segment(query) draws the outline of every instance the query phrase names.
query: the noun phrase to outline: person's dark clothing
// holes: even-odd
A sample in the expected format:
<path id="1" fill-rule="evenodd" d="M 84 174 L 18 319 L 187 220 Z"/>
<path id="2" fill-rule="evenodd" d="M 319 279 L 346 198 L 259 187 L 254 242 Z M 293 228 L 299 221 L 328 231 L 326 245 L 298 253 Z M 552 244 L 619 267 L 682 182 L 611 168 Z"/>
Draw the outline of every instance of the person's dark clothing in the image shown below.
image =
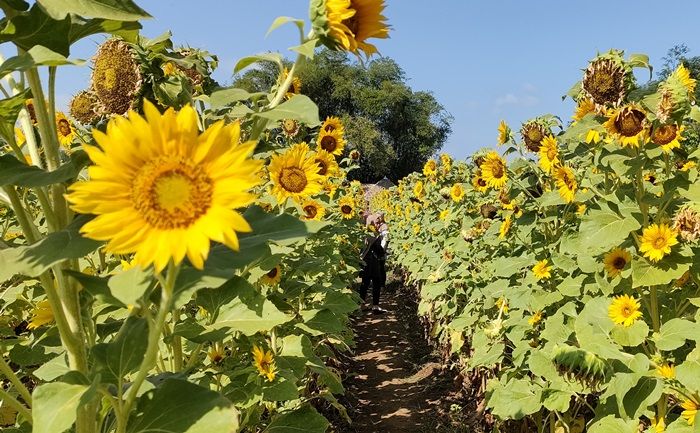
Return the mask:
<path id="1" fill-rule="evenodd" d="M 383 263 L 385 256 L 385 252 L 381 245 L 379 237 L 371 237 L 366 240 L 366 245 L 362 253 L 361 258 L 364 264 L 361 272 L 362 280 L 360 288 L 360 295 L 365 301 L 370 284 L 372 285 L 372 302 L 375 306 L 379 304 L 380 291 L 383 286 L 383 282 L 382 277 L 385 273 Z"/>

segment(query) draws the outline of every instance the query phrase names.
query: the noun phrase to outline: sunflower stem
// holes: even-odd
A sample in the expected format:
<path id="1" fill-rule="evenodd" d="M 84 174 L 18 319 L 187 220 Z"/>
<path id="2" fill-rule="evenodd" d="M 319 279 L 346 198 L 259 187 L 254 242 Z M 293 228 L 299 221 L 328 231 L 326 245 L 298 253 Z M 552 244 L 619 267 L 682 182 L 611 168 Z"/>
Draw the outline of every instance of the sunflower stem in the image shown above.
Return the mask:
<path id="1" fill-rule="evenodd" d="M 57 169 L 60 164 L 59 150 L 57 137 L 52 126 L 51 120 L 48 116 L 47 105 L 44 95 L 37 68 L 33 67 L 25 72 L 34 100 L 34 110 L 37 120 L 39 132 L 46 157 L 48 170 L 52 171 Z"/>
<path id="2" fill-rule="evenodd" d="M 31 411 L 6 391 L 0 387 L 0 400 L 5 404 L 13 408 L 27 420 L 32 425 L 32 416 Z"/>
<path id="3" fill-rule="evenodd" d="M 31 244 L 37 241 L 40 236 L 38 230 L 34 225 L 23 206 L 15 187 L 11 185 L 7 185 L 2 188 L 10 199 L 10 203 L 20 226 L 28 243 Z"/>
<path id="4" fill-rule="evenodd" d="M 652 320 L 653 332 L 659 332 L 660 328 L 660 316 L 658 302 L 658 295 L 656 286 L 650 286 L 650 311 Z"/>
<path id="5" fill-rule="evenodd" d="M 48 86 L 48 109 L 49 119 L 56 119 L 55 100 L 55 94 L 56 74 L 57 70 L 56 66 L 49 66 L 48 71 L 48 79 L 49 77 Z"/>
<path id="6" fill-rule="evenodd" d="M 4 358 L 4 356 L 0 356 L 0 371 L 12 384 L 30 409 L 32 406 L 32 400 L 31 395 L 27 389 L 7 363 Z"/>

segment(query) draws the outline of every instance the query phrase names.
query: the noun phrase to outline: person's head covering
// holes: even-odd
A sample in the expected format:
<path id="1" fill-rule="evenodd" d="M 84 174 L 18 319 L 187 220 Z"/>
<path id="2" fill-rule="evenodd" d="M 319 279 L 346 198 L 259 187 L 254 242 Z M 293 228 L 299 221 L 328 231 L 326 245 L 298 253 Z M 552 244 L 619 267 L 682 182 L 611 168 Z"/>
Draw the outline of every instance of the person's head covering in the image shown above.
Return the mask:
<path id="1" fill-rule="evenodd" d="M 366 224 L 367 226 L 372 225 L 376 225 L 378 220 L 378 214 L 374 213 L 372 213 L 367 216 Z"/>

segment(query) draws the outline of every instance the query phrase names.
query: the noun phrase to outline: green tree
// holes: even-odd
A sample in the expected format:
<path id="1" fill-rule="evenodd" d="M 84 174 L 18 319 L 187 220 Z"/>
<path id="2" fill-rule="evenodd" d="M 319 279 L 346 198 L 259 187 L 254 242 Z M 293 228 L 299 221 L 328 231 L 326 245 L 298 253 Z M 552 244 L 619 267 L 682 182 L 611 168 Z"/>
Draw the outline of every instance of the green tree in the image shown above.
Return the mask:
<path id="1" fill-rule="evenodd" d="M 346 126 L 347 148 L 361 151 L 361 168 L 350 173 L 350 177 L 365 182 L 375 182 L 385 176 L 395 181 L 414 171 L 419 170 L 428 158 L 440 150 L 450 133 L 452 118 L 429 91 L 413 91 L 406 82 L 405 71 L 393 60 L 386 57 L 378 58 L 363 65 L 351 59 L 347 54 L 325 50 L 316 55 L 313 61 L 305 63 L 298 75 L 302 82 L 301 92 L 311 98 L 318 105 L 321 117 L 334 116 L 342 117 Z M 277 71 L 273 63 L 248 71 L 237 78 L 234 85 L 252 91 L 260 91 L 275 84 Z"/>

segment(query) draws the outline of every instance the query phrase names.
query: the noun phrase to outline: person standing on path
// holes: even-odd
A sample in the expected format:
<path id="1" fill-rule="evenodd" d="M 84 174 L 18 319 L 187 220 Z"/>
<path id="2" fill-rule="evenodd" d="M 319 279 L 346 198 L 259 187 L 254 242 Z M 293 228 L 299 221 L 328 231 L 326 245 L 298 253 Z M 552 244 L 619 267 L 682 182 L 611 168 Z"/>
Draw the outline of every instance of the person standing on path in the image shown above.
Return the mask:
<path id="1" fill-rule="evenodd" d="M 383 256 L 380 259 L 380 275 L 381 289 L 384 290 L 386 286 L 387 275 L 386 270 L 386 261 L 389 254 L 389 231 L 388 226 L 384 218 L 384 213 L 379 213 L 377 221 L 377 229 L 379 234 L 380 240 L 380 244 L 384 252 Z"/>
<path id="2" fill-rule="evenodd" d="M 382 246 L 381 236 L 372 234 L 367 236 L 365 240 L 365 245 L 361 254 L 362 268 L 361 272 L 362 282 L 360 288 L 360 295 L 364 303 L 366 299 L 369 286 L 372 285 L 372 311 L 376 314 L 380 314 L 387 311 L 379 307 L 379 301 L 381 290 L 383 286 L 382 275 L 382 260 L 385 260 L 385 252 Z M 367 225 L 369 229 L 373 228 L 375 233 L 378 232 L 377 216 L 371 214 L 367 220 Z"/>

